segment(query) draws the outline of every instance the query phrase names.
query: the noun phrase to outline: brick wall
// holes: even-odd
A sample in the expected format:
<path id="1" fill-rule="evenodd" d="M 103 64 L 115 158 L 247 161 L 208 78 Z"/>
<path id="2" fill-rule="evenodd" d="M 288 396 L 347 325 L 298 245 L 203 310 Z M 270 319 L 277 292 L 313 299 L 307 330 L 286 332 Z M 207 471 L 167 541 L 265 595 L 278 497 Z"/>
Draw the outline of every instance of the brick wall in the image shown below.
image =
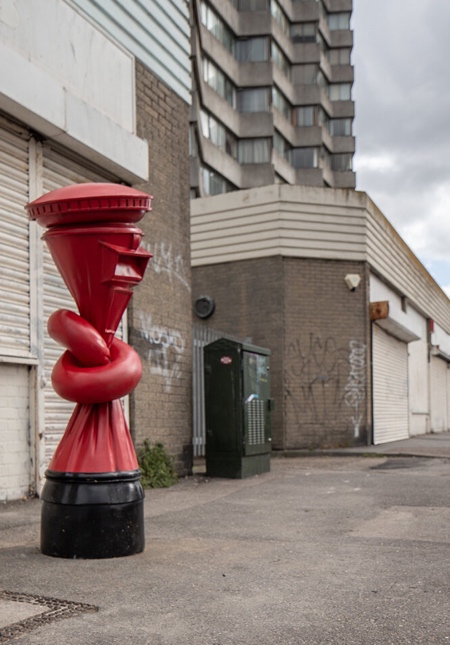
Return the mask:
<path id="1" fill-rule="evenodd" d="M 0 402 L 0 501 L 17 499 L 29 495 L 32 482 L 32 446 L 30 446 L 29 415 L 29 400 L 28 367 L 2 364 L 0 368 L 0 389 L 1 393 Z"/>
<path id="2" fill-rule="evenodd" d="M 282 416 L 283 404 L 282 372 L 283 320 L 283 302 L 282 295 L 283 273 L 283 264 L 281 256 L 260 260 L 251 260 L 193 268 L 192 273 L 193 302 L 201 295 L 210 295 L 217 305 L 212 317 L 203 322 L 195 318 L 197 323 L 209 326 L 216 330 L 231 334 L 243 340 L 250 338 L 252 343 L 267 348 L 271 351 L 271 394 L 275 401 L 275 409 L 272 415 L 272 431 L 274 447 L 281 447 L 283 443 L 283 420 Z"/>
<path id="3" fill-rule="evenodd" d="M 304 260 L 285 258 L 285 297 L 285 339 L 283 363 L 285 394 L 285 449 L 346 446 L 356 443 L 366 443 L 370 427 L 370 336 L 368 282 L 368 270 L 363 263 L 320 260 Z M 344 281 L 345 274 L 361 274 L 361 284 L 354 292 L 350 292 Z"/>
<path id="4" fill-rule="evenodd" d="M 188 119 L 188 106 L 141 64 L 136 64 L 137 119 L 137 134 L 149 142 L 150 177 L 148 183 L 135 186 L 153 195 L 153 211 L 145 216 L 140 225 L 144 232 L 143 246 L 153 254 L 143 282 L 136 288 L 129 311 L 129 339 L 143 360 L 143 378 L 131 399 L 130 412 L 132 433 L 138 446 L 148 437 L 152 443 L 161 442 L 175 459 L 179 474 L 190 473 L 192 462 L 191 368 L 191 303 L 190 280 Z"/>
<path id="5" fill-rule="evenodd" d="M 368 268 L 362 263 L 285 258 L 274 257 L 193 268 L 193 301 L 201 295 L 208 295 L 215 299 L 216 309 L 212 317 L 203 323 L 213 328 L 242 338 L 251 337 L 253 343 L 271 349 L 271 387 L 275 405 L 272 421 L 274 449 L 297 449 L 365 443 L 370 429 L 370 325 L 368 317 Z M 344 282 L 346 273 L 359 273 L 363 279 L 356 292 L 350 292 Z"/>

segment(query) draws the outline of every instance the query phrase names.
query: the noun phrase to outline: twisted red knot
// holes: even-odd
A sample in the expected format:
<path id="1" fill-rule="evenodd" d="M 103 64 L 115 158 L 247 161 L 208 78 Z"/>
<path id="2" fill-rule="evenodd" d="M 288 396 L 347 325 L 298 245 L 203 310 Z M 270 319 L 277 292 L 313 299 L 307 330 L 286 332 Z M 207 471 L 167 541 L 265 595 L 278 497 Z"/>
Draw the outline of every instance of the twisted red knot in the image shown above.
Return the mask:
<path id="1" fill-rule="evenodd" d="M 52 384 L 58 395 L 67 400 L 83 404 L 103 403 L 122 398 L 131 392 L 138 384 L 142 374 L 142 366 L 139 356 L 129 345 L 114 337 L 109 347 L 99 332 L 85 319 L 69 310 L 63 309 L 53 312 L 48 321 L 48 330 L 51 337 L 67 349 L 54 366 L 52 374 Z"/>

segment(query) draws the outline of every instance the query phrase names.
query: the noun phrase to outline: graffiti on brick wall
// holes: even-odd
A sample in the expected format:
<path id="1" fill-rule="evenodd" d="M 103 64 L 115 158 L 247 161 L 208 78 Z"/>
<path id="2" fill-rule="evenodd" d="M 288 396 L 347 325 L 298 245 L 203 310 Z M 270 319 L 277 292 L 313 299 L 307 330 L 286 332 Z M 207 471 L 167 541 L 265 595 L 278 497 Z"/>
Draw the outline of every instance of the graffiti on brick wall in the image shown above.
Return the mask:
<path id="1" fill-rule="evenodd" d="M 366 345 L 360 341 L 354 339 L 349 342 L 349 364 L 350 370 L 345 388 L 345 395 L 344 399 L 347 406 L 353 409 L 353 413 L 351 419 L 353 426 L 355 439 L 360 436 L 360 429 L 363 418 L 363 405 L 366 394 Z"/>
<path id="2" fill-rule="evenodd" d="M 288 348 L 288 383 L 287 394 L 292 400 L 299 426 L 306 424 L 323 425 L 332 422 L 339 412 L 342 402 L 342 392 L 347 370 L 347 354 L 336 343 L 335 338 L 329 337 L 324 340 L 310 333 L 308 341 L 304 344 L 298 339 L 291 343 Z"/>
<path id="3" fill-rule="evenodd" d="M 365 398 L 365 345 L 357 340 L 350 340 L 350 348 L 341 345 L 331 336 L 324 339 L 311 333 L 307 342 L 297 339 L 288 346 L 286 378 L 286 386 L 287 401 L 294 413 L 295 422 L 300 429 L 307 426 L 316 428 L 321 427 L 324 431 L 333 428 L 337 423 L 341 424 L 343 419 L 348 418 L 344 411 L 346 405 L 352 409 L 351 421 L 356 437 L 359 434 L 364 412 L 362 405 Z"/>
<path id="4" fill-rule="evenodd" d="M 189 279 L 189 274 L 186 268 L 186 263 L 184 258 L 181 254 L 177 253 L 173 250 L 173 243 L 162 241 L 153 243 L 145 242 L 141 245 L 154 256 L 148 266 L 157 274 L 165 274 L 171 283 L 178 281 L 190 292 L 191 289 Z"/>
<path id="5" fill-rule="evenodd" d="M 163 377 L 166 391 L 170 392 L 175 381 L 180 379 L 182 375 L 182 365 L 183 355 L 185 352 L 186 344 L 180 331 L 173 329 L 160 326 L 153 323 L 151 315 L 141 310 L 138 314 L 140 325 L 137 335 L 144 344 L 139 343 L 140 354 L 143 359 L 148 361 L 150 373 Z"/>

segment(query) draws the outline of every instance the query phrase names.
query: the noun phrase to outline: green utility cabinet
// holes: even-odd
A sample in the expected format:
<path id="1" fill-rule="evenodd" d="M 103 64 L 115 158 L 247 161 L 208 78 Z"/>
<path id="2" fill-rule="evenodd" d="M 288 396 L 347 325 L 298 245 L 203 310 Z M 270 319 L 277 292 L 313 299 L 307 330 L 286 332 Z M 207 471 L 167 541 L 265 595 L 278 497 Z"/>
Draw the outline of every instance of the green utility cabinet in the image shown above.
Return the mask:
<path id="1" fill-rule="evenodd" d="M 270 471 L 271 434 L 270 421 L 270 412 L 274 404 L 270 396 L 270 385 L 269 370 L 270 352 L 266 349 L 225 339 L 220 339 L 204 347 L 206 451 L 206 468 L 208 476 L 230 478 L 243 478 L 257 474 Z"/>

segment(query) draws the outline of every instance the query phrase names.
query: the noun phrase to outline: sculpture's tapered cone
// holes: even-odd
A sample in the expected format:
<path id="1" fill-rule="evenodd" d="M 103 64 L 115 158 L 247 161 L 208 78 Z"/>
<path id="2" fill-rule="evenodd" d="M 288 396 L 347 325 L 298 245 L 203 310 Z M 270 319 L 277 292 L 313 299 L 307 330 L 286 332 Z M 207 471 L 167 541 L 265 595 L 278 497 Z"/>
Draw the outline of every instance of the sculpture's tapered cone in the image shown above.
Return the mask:
<path id="1" fill-rule="evenodd" d="M 53 259 L 79 309 L 80 315 L 94 326 L 109 344 L 115 332 L 132 295 L 131 287 L 141 281 L 150 256 L 147 252 L 138 248 L 142 235 L 142 230 L 132 225 L 125 224 L 121 226 L 97 226 L 57 227 L 46 232 L 43 237 L 47 244 Z"/>
<path id="2" fill-rule="evenodd" d="M 138 469 L 138 463 L 120 401 L 115 400 L 107 403 L 90 405 L 86 404 L 77 404 L 65 432 L 64 439 L 59 445 L 49 465 L 49 469 L 53 471 L 75 473 L 110 473 L 120 471 L 132 471 Z"/>

